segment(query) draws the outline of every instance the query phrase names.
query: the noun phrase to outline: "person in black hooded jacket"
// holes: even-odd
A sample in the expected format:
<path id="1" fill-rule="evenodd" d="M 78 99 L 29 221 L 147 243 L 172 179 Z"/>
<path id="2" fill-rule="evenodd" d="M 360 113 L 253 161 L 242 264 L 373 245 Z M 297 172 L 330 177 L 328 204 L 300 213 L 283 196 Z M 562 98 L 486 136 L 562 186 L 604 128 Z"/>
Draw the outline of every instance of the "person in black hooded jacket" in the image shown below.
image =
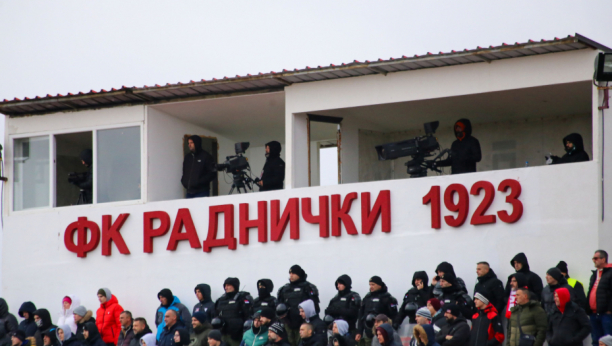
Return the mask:
<path id="1" fill-rule="evenodd" d="M 567 281 L 558 268 L 555 267 L 548 270 L 546 274 L 546 280 L 548 284 L 542 291 L 541 298 L 541 304 L 548 316 L 551 316 L 557 309 L 554 298 L 555 292 L 558 288 L 566 288 L 570 294 L 571 300 L 575 302 L 576 298 L 573 288 L 567 283 Z"/>
<path id="2" fill-rule="evenodd" d="M 195 287 L 194 291 L 199 302 L 194 306 L 193 310 L 192 315 L 200 311 L 204 313 L 208 318 L 208 322 L 211 322 L 215 314 L 215 305 L 211 298 L 211 289 L 209 285 L 204 283 L 200 283 Z"/>
<path id="3" fill-rule="evenodd" d="M 83 334 L 84 340 L 83 345 L 88 346 L 108 346 L 104 342 L 95 323 L 91 322 L 87 322 L 83 328 Z"/>
<path id="4" fill-rule="evenodd" d="M 455 272 L 454 273 L 454 268 L 452 264 L 448 262 L 442 262 L 436 267 L 436 272 L 437 276 L 433 279 L 432 278 L 432 283 L 430 287 L 431 295 L 436 298 L 440 299 L 442 292 L 440 285 L 439 278 L 443 276 L 446 273 L 451 273 L 455 276 L 456 280 L 456 286 L 458 287 L 467 294 L 468 292 L 464 280 L 457 276 Z"/>
<path id="5" fill-rule="evenodd" d="M 456 278 L 453 273 L 450 272 L 445 274 L 440 280 L 443 294 L 439 299 L 443 305 L 443 307 L 448 304 L 453 304 L 457 305 L 461 313 L 467 320 L 471 320 L 476 311 L 475 305 L 471 297 L 460 288 L 457 284 Z"/>
<path id="6" fill-rule="evenodd" d="M 92 204 L 93 177 L 92 170 L 93 157 L 93 153 L 91 149 L 84 149 L 79 156 L 83 165 L 87 168 L 87 172 L 83 172 L 82 178 L 74 180 L 71 178 L 69 178 L 69 182 L 77 186 L 81 191 L 81 196 L 79 197 L 78 204 Z"/>
<path id="7" fill-rule="evenodd" d="M 263 168 L 260 180 L 257 184 L 260 186 L 260 191 L 267 191 L 283 189 L 283 184 L 285 177 L 285 162 L 280 158 L 281 148 L 281 144 L 276 141 L 271 141 L 265 145 L 266 147 L 266 162 Z"/>
<path id="8" fill-rule="evenodd" d="M 0 298 L 0 346 L 10 346 L 12 342 L 11 341 L 11 335 L 18 330 L 18 324 L 17 320 L 14 315 L 9 312 L 8 306 L 6 302 L 3 298 Z"/>
<path id="9" fill-rule="evenodd" d="M 457 174 L 476 172 L 476 163 L 482 161 L 481 148 L 478 140 L 472 136 L 472 128 L 470 120 L 464 118 L 458 120 L 454 126 L 454 132 L 457 139 L 452 143 L 450 157 L 435 164 L 439 167 L 451 166 L 452 175 Z"/>
<path id="10" fill-rule="evenodd" d="M 352 280 L 349 275 L 344 274 L 339 276 L 335 282 L 335 287 L 338 292 L 330 301 L 327 308 L 325 310 L 325 314 L 333 317 L 333 320 L 343 320 L 347 322 L 349 326 L 349 332 L 353 333 L 355 330 L 361 304 L 361 297 L 357 292 L 351 291 L 352 287 Z"/>
<path id="11" fill-rule="evenodd" d="M 225 323 L 222 329 L 223 341 L 232 346 L 238 346 L 242 340 L 243 332 L 243 326 L 245 322 L 250 316 L 250 310 L 253 300 L 250 293 L 239 291 L 240 287 L 240 282 L 238 278 L 228 277 L 224 283 L 224 288 L 226 293 L 221 296 L 215 303 L 215 317 L 219 317 Z"/>
<path id="12" fill-rule="evenodd" d="M 257 281 L 258 293 L 258 297 L 254 299 L 251 310 L 251 316 L 258 310 L 262 308 L 268 307 L 275 311 L 277 303 L 277 298 L 271 295 L 273 291 L 274 286 L 272 281 L 269 279 L 261 279 Z"/>
<path id="13" fill-rule="evenodd" d="M 185 156 L 183 164 L 183 172 L 181 182 L 186 191 L 186 198 L 207 197 L 210 195 L 210 184 L 216 177 L 215 161 L 211 155 L 202 148 L 202 141 L 200 136 L 195 135 L 188 137 L 188 143 L 190 152 Z"/>
<path id="14" fill-rule="evenodd" d="M 397 316 L 397 306 L 398 304 L 397 299 L 390 294 L 386 285 L 379 276 L 372 276 L 369 281 L 370 291 L 363 299 L 358 318 L 358 327 L 356 333 L 356 341 L 359 342 L 363 336 L 365 340 L 365 344 L 370 346 L 372 337 L 377 337 L 375 336 L 371 327 L 365 326 L 369 315 L 385 314 L 392 322 Z"/>
<path id="15" fill-rule="evenodd" d="M 529 265 L 527 258 L 525 254 L 521 252 L 516 255 L 511 261 L 511 266 L 518 272 L 524 274 L 527 281 L 526 285 L 529 289 L 536 296 L 531 296 L 532 300 L 540 300 L 542 292 L 543 286 L 542 280 L 540 276 L 530 270 Z M 505 290 L 506 298 L 510 296 L 511 287 L 510 282 L 513 275 L 509 275 Z"/>
<path id="16" fill-rule="evenodd" d="M 43 345 L 43 332 L 50 330 L 54 330 L 58 327 L 54 325 L 53 326 L 49 311 L 43 308 L 44 309 L 38 309 L 33 313 L 35 322 L 37 326 L 37 331 L 35 334 L 36 345 Z M 55 333 L 52 334 L 55 335 Z"/>
<path id="17" fill-rule="evenodd" d="M 566 154 L 560 158 L 554 155 L 547 159 L 547 163 L 554 164 L 572 163 L 577 162 L 589 161 L 589 155 L 584 151 L 583 139 L 581 135 L 577 133 L 572 133 L 563 138 L 563 143 Z"/>
<path id="18" fill-rule="evenodd" d="M 489 263 L 485 262 L 479 262 L 477 265 L 477 282 L 475 286 L 474 292 L 480 292 L 484 291 L 489 292 L 490 297 L 490 301 L 497 310 L 498 312 L 502 312 L 506 302 L 503 283 L 497 277 L 494 271 L 490 267 Z"/>
<path id="19" fill-rule="evenodd" d="M 406 317 L 409 317 L 409 323 L 416 323 L 415 316 L 416 316 L 416 312 L 419 308 L 427 306 L 427 302 L 431 297 L 431 291 L 427 285 L 429 281 L 427 273 L 424 271 L 418 271 L 413 274 L 412 283 L 413 287 L 409 289 L 405 295 L 401 306 L 400 307 L 397 318 L 393 322 L 393 327 L 397 330 L 401 325 L 403 321 Z"/>
<path id="20" fill-rule="evenodd" d="M 26 337 L 33 337 L 37 331 L 37 327 L 35 322 L 33 313 L 37 309 L 33 302 L 28 301 L 23 303 L 19 309 L 18 313 L 20 317 L 25 319 L 19 323 L 18 329 L 25 332 Z"/>

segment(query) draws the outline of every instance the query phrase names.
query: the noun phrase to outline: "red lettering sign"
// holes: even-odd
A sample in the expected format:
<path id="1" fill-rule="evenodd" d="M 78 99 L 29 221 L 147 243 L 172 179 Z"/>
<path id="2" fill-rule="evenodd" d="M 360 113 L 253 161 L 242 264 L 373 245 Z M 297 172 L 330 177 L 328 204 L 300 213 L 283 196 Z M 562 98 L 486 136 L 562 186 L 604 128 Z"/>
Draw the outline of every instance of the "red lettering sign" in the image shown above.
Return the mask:
<path id="1" fill-rule="evenodd" d="M 113 224 L 111 215 L 102 215 L 102 256 L 111 256 L 111 243 L 114 242 L 117 248 L 121 254 L 131 254 L 120 232 L 121 228 L 129 216 L 128 212 L 124 214 L 120 214 L 117 219 Z"/>
<path id="2" fill-rule="evenodd" d="M 209 211 L 209 226 L 207 238 L 203 243 L 203 252 L 211 252 L 211 249 L 215 247 L 222 247 L 226 246 L 231 250 L 235 250 L 237 245 L 236 239 L 234 236 L 234 207 L 231 203 L 226 205 L 214 206 L 210 206 Z M 220 213 L 224 213 L 224 238 L 218 239 L 218 218 Z"/>

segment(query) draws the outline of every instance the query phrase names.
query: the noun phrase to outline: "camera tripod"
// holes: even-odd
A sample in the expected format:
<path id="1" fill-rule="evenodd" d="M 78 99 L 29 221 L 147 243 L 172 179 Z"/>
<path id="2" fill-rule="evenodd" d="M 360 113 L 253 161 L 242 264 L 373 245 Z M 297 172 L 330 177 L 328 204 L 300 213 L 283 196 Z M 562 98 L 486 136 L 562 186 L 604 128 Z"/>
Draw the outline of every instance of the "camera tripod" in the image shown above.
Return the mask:
<path id="1" fill-rule="evenodd" d="M 247 193 L 250 189 L 252 192 L 252 184 L 253 180 L 247 175 L 245 171 L 241 171 L 233 174 L 233 182 L 230 190 L 228 194 L 232 194 L 235 188 L 238 193 Z"/>
<path id="2" fill-rule="evenodd" d="M 76 204 L 78 205 L 87 204 L 91 204 L 91 201 L 89 201 L 86 194 L 84 189 L 80 189 L 80 191 L 78 199 Z"/>

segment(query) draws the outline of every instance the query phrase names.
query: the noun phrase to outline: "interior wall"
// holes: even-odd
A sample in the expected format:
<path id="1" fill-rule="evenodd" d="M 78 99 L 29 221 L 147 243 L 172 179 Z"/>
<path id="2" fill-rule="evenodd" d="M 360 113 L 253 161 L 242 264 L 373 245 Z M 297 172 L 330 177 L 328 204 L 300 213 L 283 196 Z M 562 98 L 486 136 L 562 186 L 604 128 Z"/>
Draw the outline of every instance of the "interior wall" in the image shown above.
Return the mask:
<path id="1" fill-rule="evenodd" d="M 567 117 L 556 117 L 473 124 L 473 136 L 479 140 L 481 146 L 482 156 L 481 162 L 477 164 L 477 171 L 486 171 L 524 167 L 528 161 L 529 166 L 538 166 L 545 165 L 545 155 L 551 153 L 560 157 L 565 154 L 562 143 L 562 138 L 571 133 L 576 132 L 582 135 L 586 151 L 592 160 L 592 118 L 590 114 Z M 404 163 L 410 160 L 410 157 L 401 158 L 391 161 L 379 161 L 374 147 L 381 144 L 409 139 L 424 135 L 424 130 L 416 130 L 397 132 L 381 132 L 359 129 L 359 181 L 371 181 L 409 178 Z M 442 124 L 435 134 L 438 139 L 441 149 L 450 148 L 452 143 L 455 139 L 453 131 L 453 124 Z M 450 166 L 443 169 L 445 175 L 451 173 Z M 429 171 L 428 175 L 436 175 L 437 173 Z"/>
<path id="2" fill-rule="evenodd" d="M 84 149 L 92 149 L 93 145 L 92 141 L 93 135 L 91 131 L 85 132 L 55 135 L 56 156 L 55 160 L 56 178 L 56 199 L 55 206 L 65 206 L 76 205 L 79 198 L 80 190 L 77 186 L 68 182 L 68 174 L 72 172 L 86 172 L 87 168 L 81 163 L 80 154 Z"/>

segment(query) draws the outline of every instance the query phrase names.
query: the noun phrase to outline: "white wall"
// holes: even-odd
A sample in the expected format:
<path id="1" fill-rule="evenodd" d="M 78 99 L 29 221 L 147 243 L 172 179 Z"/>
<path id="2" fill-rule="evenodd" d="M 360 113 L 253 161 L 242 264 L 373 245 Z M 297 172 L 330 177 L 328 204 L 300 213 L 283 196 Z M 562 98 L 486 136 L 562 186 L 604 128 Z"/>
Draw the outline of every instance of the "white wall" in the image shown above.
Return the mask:
<path id="1" fill-rule="evenodd" d="M 596 161 L 568 165 L 537 167 L 451 176 L 435 177 L 286 190 L 246 195 L 161 202 L 124 206 L 99 206 L 95 208 L 65 208 L 26 214 L 13 214 L 5 219 L 2 274 L 4 296 L 14 313 L 23 301 L 32 300 L 38 306 L 50 309 L 55 322 L 63 295 L 78 294 L 87 308 L 94 310 L 97 306 L 96 291 L 101 287 L 109 287 L 126 309 L 151 321 L 158 303 L 156 296 L 160 289 L 168 287 L 189 307 L 196 303 L 193 288 L 200 282 L 210 283 L 214 299 L 222 295 L 222 281 L 229 276 L 239 277 L 245 290 L 256 294 L 256 280 L 265 277 L 273 279 L 276 290 L 287 281 L 289 266 L 298 263 L 308 272 L 309 280 L 319 287 L 323 309 L 335 293 L 334 281 L 341 274 L 351 274 L 354 289 L 362 295 L 366 295 L 369 277 L 379 274 L 388 285 L 392 294 L 399 299 L 409 287 L 413 271 L 426 270 L 431 277 L 437 264 L 445 260 L 453 263 L 456 271 L 466 282 L 471 293 L 475 280 L 475 263 L 487 259 L 503 281 L 513 271 L 508 261 L 518 252 L 526 252 L 532 269 L 541 275 L 560 260 L 567 261 L 573 277 L 587 284 L 590 275 L 592 253 L 597 248 L 598 202 L 594 197 L 598 189 Z M 239 245 L 235 251 L 215 247 L 209 254 L 181 242 L 175 252 L 165 250 L 170 234 L 154 239 L 154 254 L 143 254 L 143 211 L 162 210 L 168 212 L 173 221 L 179 208 L 189 208 L 201 241 L 206 239 L 208 227 L 208 206 L 235 204 L 234 235 L 238 237 L 238 203 L 249 203 L 252 217 L 256 216 L 256 201 L 280 199 L 282 209 L 289 197 L 312 197 L 314 211 L 319 207 L 317 196 L 369 191 L 376 197 L 379 190 L 391 190 L 392 233 L 382 234 L 379 222 L 372 235 L 348 236 L 344 230 L 341 237 L 319 238 L 317 226 L 300 221 L 300 240 L 289 240 L 288 229 L 280 242 L 258 243 L 253 229 L 250 245 Z M 466 224 L 456 229 L 444 225 L 440 230 L 430 229 L 430 208 L 422 204 L 422 198 L 434 184 L 445 187 L 452 183 L 461 183 L 469 188 L 475 181 L 486 180 L 496 185 L 504 179 L 517 179 L 522 186 L 523 217 L 515 224 L 498 223 L 476 226 Z M 113 245 L 113 256 L 101 257 L 100 247 L 85 258 L 80 258 L 65 249 L 63 238 L 65 228 L 81 215 L 100 224 L 102 215 L 109 214 L 115 218 L 121 213 L 131 213 L 121 232 L 132 254 L 122 256 Z M 509 209 L 501 192 L 497 194 L 489 211 Z M 350 213 L 360 230 L 360 201 L 356 200 Z M 470 212 L 478 205 L 481 197 L 470 197 Z"/>

